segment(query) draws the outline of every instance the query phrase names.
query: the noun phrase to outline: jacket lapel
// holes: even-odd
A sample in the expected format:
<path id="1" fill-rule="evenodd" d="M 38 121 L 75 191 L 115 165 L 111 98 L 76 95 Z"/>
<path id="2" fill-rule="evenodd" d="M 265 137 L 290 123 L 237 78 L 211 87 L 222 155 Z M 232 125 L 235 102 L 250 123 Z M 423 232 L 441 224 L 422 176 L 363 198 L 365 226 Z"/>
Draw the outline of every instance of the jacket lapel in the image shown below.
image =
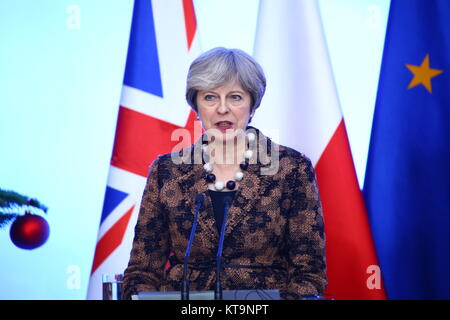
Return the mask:
<path id="1" fill-rule="evenodd" d="M 260 181 L 259 176 L 255 173 L 258 169 L 252 166 L 256 165 L 249 165 L 248 170 L 244 174 L 244 179 L 240 182 L 239 187 L 231 206 L 228 212 L 226 231 L 225 236 L 229 235 L 233 230 L 237 226 L 238 226 L 244 217 L 249 214 L 252 214 L 252 209 L 258 199 L 259 192 L 260 188 Z"/>
<path id="2" fill-rule="evenodd" d="M 181 191 L 185 198 L 187 211 L 191 212 L 193 220 L 195 213 L 195 198 L 198 194 L 202 194 L 205 196 L 204 201 L 199 211 L 198 220 L 198 227 L 197 232 L 201 232 L 207 236 L 213 246 L 217 246 L 219 234 L 216 227 L 212 203 L 208 193 L 208 186 L 205 179 L 205 173 L 201 159 L 201 148 L 199 148 L 199 143 L 201 147 L 201 138 L 195 144 L 183 150 L 183 163 L 179 166 L 180 176 L 177 180 Z"/>
<path id="3" fill-rule="evenodd" d="M 256 136 L 255 142 L 249 146 L 249 149 L 253 151 L 253 155 L 249 162 L 250 163 L 247 169 L 244 173 L 244 178 L 239 184 L 239 188 L 237 192 L 232 205 L 229 211 L 226 231 L 226 235 L 228 235 L 240 224 L 245 216 L 257 214 L 254 209 L 257 202 L 264 190 L 263 182 L 264 180 L 261 174 L 261 169 L 270 165 L 270 159 L 272 141 L 266 137 L 257 129 L 253 127 L 248 127 Z"/>

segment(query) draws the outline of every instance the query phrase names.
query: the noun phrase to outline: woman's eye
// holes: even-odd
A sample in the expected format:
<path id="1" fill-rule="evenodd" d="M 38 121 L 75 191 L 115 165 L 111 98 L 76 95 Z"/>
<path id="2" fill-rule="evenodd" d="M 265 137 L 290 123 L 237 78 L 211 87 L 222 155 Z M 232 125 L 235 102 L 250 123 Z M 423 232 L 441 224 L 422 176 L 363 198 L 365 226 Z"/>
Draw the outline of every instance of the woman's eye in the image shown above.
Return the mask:
<path id="1" fill-rule="evenodd" d="M 233 100 L 240 100 L 243 98 L 239 95 L 233 95 L 231 96 Z"/>
<path id="2" fill-rule="evenodd" d="M 207 101 L 211 101 L 214 100 L 215 96 L 213 95 L 205 95 L 204 99 Z"/>

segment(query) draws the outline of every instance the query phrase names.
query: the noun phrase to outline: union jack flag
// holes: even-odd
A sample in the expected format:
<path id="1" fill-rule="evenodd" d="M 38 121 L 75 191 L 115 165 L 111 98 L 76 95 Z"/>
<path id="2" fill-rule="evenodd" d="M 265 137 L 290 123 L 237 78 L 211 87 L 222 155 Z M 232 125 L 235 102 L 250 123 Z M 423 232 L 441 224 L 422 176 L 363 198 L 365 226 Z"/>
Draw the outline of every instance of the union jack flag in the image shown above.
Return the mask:
<path id="1" fill-rule="evenodd" d="M 186 147 L 201 135 L 201 128 L 195 126 L 195 114 L 188 106 L 184 97 L 187 73 L 190 63 L 200 54 L 193 0 L 135 0 L 125 73 L 110 169 L 105 195 L 97 242 L 88 290 L 88 299 L 102 299 L 102 274 L 122 274 L 128 263 L 141 199 L 150 165 L 158 155 Z M 172 133 L 179 128 L 188 129 L 192 137 L 191 141 L 172 141 Z"/>

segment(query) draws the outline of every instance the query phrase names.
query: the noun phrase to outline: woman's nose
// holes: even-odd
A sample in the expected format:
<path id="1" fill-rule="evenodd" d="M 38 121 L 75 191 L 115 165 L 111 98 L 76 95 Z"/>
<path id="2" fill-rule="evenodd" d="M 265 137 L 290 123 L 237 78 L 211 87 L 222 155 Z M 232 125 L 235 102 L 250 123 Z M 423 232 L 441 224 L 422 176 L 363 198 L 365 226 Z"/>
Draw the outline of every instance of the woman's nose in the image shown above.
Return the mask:
<path id="1" fill-rule="evenodd" d="M 224 114 L 228 112 L 229 110 L 229 108 L 226 101 L 221 99 L 221 100 L 217 109 L 217 112 L 221 114 Z"/>

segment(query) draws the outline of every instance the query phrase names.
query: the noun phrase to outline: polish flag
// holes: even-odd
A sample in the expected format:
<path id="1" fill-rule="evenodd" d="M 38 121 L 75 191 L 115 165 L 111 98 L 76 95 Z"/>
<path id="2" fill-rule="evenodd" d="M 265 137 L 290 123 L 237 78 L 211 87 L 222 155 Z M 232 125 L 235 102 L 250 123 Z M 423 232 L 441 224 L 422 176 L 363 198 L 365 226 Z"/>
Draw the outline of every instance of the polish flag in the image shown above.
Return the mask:
<path id="1" fill-rule="evenodd" d="M 196 19 L 192 0 L 155 1 L 145 0 L 135 0 L 128 52 L 111 164 L 99 229 L 98 237 L 88 290 L 88 299 L 102 299 L 102 279 L 104 275 L 122 274 L 128 263 L 141 199 L 150 165 L 158 155 L 168 153 L 188 146 L 201 136 L 202 130 L 184 97 L 187 72 L 192 61 L 201 53 L 197 33 Z M 178 129 L 187 129 L 188 135 L 176 134 Z"/>
<path id="2" fill-rule="evenodd" d="M 317 1 L 301 0 L 286 0 L 282 1 L 262 0 L 260 5 L 254 56 L 264 69 L 267 79 L 267 90 L 261 106 L 251 123 L 280 143 L 299 151 L 311 159 L 317 175 L 325 222 L 328 286 L 325 297 L 336 299 L 385 299 L 385 293 L 361 191 L 358 184 L 343 117 L 340 109 L 321 22 Z"/>

